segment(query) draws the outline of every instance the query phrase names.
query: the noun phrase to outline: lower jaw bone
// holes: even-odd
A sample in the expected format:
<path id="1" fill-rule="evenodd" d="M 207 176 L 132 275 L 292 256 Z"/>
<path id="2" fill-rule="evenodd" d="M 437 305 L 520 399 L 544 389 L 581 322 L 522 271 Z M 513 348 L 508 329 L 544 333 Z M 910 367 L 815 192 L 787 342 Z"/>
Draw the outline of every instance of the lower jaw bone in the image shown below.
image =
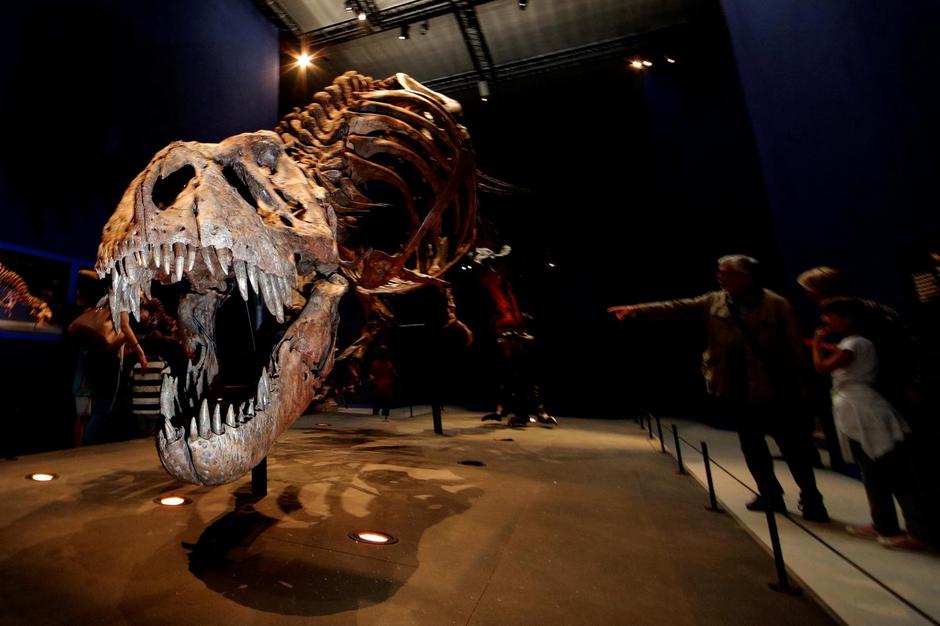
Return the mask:
<path id="1" fill-rule="evenodd" d="M 183 482 L 212 486 L 229 483 L 244 475 L 266 457 L 280 434 L 292 424 L 313 399 L 317 385 L 332 367 L 335 332 L 338 321 L 337 306 L 347 287 L 346 281 L 339 274 L 318 282 L 302 313 L 288 329 L 280 343 L 275 348 L 275 367 L 268 369 L 276 374 L 271 378 L 270 403 L 250 420 L 234 428 L 226 427 L 221 435 L 211 433 L 205 438 L 192 434 L 168 440 L 162 429 L 157 435 L 156 442 L 161 462 L 168 473 Z"/>

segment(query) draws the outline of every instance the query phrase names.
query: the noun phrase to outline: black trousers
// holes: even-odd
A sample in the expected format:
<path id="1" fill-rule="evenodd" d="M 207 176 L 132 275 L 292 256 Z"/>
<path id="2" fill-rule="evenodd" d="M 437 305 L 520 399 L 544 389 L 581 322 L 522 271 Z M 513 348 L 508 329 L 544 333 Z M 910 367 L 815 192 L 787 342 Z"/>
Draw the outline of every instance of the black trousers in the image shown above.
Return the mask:
<path id="1" fill-rule="evenodd" d="M 792 414 L 772 405 L 752 405 L 734 402 L 730 407 L 733 414 L 743 454 L 748 468 L 758 486 L 760 494 L 767 498 L 779 498 L 784 490 L 775 476 L 773 459 L 766 441 L 766 435 L 772 436 L 779 447 L 794 479 L 801 491 L 801 501 L 810 504 L 821 503 L 822 497 L 817 487 L 812 464 L 814 449 L 812 440 L 798 415 Z"/>
<path id="2" fill-rule="evenodd" d="M 854 457 L 860 468 L 875 530 L 880 534 L 886 536 L 895 536 L 901 534 L 894 501 L 896 497 L 901 508 L 909 534 L 920 541 L 932 542 L 931 530 L 925 517 L 925 510 L 922 495 L 907 444 L 902 442 L 895 449 L 876 459 L 870 458 L 864 451 L 858 441 L 850 440 L 850 448 Z"/>

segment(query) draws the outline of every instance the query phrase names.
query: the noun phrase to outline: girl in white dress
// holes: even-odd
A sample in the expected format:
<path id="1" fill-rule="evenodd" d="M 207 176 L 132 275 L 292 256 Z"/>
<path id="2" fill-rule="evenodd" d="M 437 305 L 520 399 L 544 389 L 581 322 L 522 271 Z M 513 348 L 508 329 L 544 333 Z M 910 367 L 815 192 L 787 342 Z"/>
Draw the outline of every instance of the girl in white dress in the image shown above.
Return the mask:
<path id="1" fill-rule="evenodd" d="M 905 442 L 910 430 L 900 413 L 875 388 L 878 371 L 877 351 L 873 343 L 858 333 L 856 321 L 864 314 L 862 302 L 851 298 L 834 298 L 824 302 L 821 307 L 824 326 L 816 331 L 813 343 L 813 359 L 817 372 L 832 375 L 832 411 L 843 454 L 847 460 L 853 460 L 859 465 L 870 507 L 873 525 L 866 527 L 848 527 L 853 534 L 877 538 L 884 545 L 897 548 L 922 549 L 927 547 L 927 527 L 923 519 L 919 490 Z M 903 533 L 899 526 L 893 497 L 898 498 L 909 534 Z M 843 337 L 836 345 L 826 343 L 825 337 L 833 334 Z"/>

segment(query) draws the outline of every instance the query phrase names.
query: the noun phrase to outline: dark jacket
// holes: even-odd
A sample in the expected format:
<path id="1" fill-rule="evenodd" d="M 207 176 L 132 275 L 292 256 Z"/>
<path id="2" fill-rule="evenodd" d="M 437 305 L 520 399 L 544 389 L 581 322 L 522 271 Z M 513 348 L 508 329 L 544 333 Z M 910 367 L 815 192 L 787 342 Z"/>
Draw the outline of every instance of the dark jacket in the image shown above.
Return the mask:
<path id="1" fill-rule="evenodd" d="M 741 317 L 750 332 L 751 342 L 744 337 L 732 315 L 730 295 L 723 291 L 710 292 L 694 298 L 641 304 L 636 307 L 638 316 L 659 319 L 681 319 L 702 320 L 707 336 L 707 348 L 703 355 L 703 370 L 709 393 L 721 397 L 744 401 L 754 404 L 793 402 L 804 392 L 807 369 L 806 353 L 792 308 L 786 299 L 767 289 L 763 289 L 759 301 Z"/>

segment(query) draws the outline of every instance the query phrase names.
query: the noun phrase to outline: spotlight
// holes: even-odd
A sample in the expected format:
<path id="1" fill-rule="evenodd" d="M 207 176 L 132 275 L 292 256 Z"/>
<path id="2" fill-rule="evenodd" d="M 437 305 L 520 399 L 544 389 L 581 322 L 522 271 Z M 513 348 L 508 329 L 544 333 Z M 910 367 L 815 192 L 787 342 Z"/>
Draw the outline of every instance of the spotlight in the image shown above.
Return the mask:
<path id="1" fill-rule="evenodd" d="M 398 540 L 390 534 L 378 531 L 354 531 L 349 533 L 348 537 L 358 543 L 364 543 L 374 545 L 390 545 L 398 542 Z"/>
<path id="2" fill-rule="evenodd" d="M 363 11 L 360 10 L 357 16 L 358 21 L 365 21 L 367 18 L 367 14 Z"/>
<path id="3" fill-rule="evenodd" d="M 527 0 L 518 0 L 518 6 L 520 10 L 525 10 L 527 7 Z"/>
<path id="4" fill-rule="evenodd" d="M 420 34 L 422 35 L 426 35 L 429 30 L 429 22 L 430 21 L 426 20 L 425 21 L 421 23 L 420 30 Z"/>
<path id="5" fill-rule="evenodd" d="M 481 79 L 478 83 L 478 89 L 481 101 L 487 102 L 490 95 L 489 87 L 487 81 Z"/>
<path id="6" fill-rule="evenodd" d="M 665 59 L 667 63 L 674 64 L 676 63 L 676 60 L 673 58 L 666 56 Z"/>
<path id="7" fill-rule="evenodd" d="M 154 502 L 167 507 L 176 507 L 190 504 L 193 500 L 182 496 L 170 495 L 168 496 L 161 496 L 154 499 Z"/>
<path id="8" fill-rule="evenodd" d="M 58 478 L 58 474 L 48 473 L 33 473 L 26 476 L 27 479 L 39 482 L 48 482 Z"/>
<path id="9" fill-rule="evenodd" d="M 297 58 L 297 62 L 300 68 L 307 68 L 312 62 L 312 57 L 306 53 L 301 53 Z"/>
<path id="10" fill-rule="evenodd" d="M 557 266 L 556 264 L 552 262 L 548 262 L 548 264 L 547 264 L 549 268 L 556 268 Z"/>
<path id="11" fill-rule="evenodd" d="M 410 25 L 406 24 L 401 26 L 400 33 L 398 39 L 402 40 L 406 40 L 410 38 Z"/>
<path id="12" fill-rule="evenodd" d="M 641 64 L 645 67 L 650 67 L 653 65 L 652 62 L 651 62 L 647 60 L 643 60 Z"/>
<path id="13" fill-rule="evenodd" d="M 644 68 L 643 63 L 639 60 L 634 60 L 629 63 L 631 68 L 641 70 Z"/>
<path id="14" fill-rule="evenodd" d="M 346 0 L 345 3 L 344 7 L 346 12 L 353 12 L 354 8 L 351 0 Z"/>

